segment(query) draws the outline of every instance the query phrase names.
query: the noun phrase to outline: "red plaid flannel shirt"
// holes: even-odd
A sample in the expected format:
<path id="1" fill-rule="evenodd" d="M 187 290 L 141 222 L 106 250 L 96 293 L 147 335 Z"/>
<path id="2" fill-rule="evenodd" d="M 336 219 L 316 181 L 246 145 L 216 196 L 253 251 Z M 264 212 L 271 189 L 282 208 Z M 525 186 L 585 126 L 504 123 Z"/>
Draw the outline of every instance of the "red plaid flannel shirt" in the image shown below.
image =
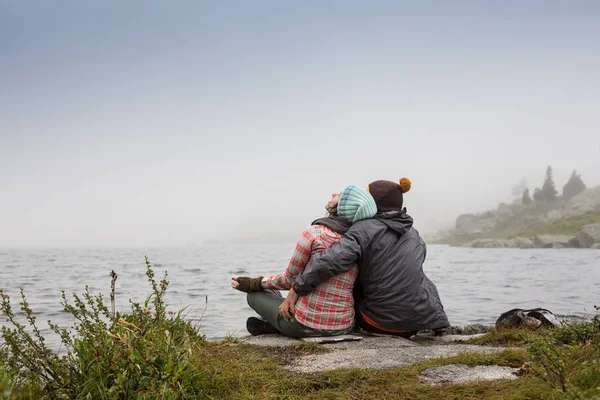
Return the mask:
<path id="1" fill-rule="evenodd" d="M 353 288 L 357 275 L 357 265 L 349 271 L 338 275 L 323 283 L 308 295 L 300 297 L 296 304 L 296 312 L 295 317 L 298 322 L 310 328 L 322 330 L 339 330 L 349 328 L 354 322 L 354 312 Z M 264 278 L 262 284 L 263 288 L 269 289 L 290 290 L 295 276 L 303 271 L 305 266 L 309 264 L 312 256 L 331 247 L 341 236 L 326 226 L 314 225 L 305 230 L 296 245 L 293 255 L 285 272 Z"/>

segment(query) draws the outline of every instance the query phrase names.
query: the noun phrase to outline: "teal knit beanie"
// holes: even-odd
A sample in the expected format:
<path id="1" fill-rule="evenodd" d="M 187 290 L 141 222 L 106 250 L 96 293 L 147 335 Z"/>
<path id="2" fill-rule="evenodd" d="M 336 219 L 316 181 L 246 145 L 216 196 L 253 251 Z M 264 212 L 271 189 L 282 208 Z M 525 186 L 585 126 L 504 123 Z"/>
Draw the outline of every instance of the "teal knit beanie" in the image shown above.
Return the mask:
<path id="1" fill-rule="evenodd" d="M 342 192 L 339 199 L 337 210 L 338 215 L 353 223 L 360 220 L 371 218 L 377 213 L 377 206 L 371 194 L 364 189 L 353 185 L 348 185 Z"/>

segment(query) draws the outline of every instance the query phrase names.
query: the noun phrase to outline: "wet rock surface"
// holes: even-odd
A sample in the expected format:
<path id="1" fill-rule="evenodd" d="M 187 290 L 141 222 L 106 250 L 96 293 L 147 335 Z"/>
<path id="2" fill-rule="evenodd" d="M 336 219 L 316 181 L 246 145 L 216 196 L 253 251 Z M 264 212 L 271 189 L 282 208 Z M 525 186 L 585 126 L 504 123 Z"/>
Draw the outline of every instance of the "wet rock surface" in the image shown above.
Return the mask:
<path id="1" fill-rule="evenodd" d="M 533 238 L 533 242 L 537 248 L 561 248 L 578 247 L 577 240 L 575 236 L 565 235 L 559 235 L 541 234 L 543 235 L 538 235 Z"/>
<path id="2" fill-rule="evenodd" d="M 595 244 L 599 244 L 600 240 L 600 222 L 595 224 L 590 224 L 583 227 L 576 234 L 580 247 L 585 248 L 592 248 Z"/>

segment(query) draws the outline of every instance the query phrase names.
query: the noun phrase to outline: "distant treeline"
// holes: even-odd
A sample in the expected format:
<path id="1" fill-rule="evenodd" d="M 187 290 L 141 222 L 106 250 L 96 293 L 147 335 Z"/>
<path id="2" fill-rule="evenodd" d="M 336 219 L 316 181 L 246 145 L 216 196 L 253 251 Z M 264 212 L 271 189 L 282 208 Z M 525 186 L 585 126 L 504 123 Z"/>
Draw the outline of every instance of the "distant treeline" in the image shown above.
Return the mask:
<path id="1" fill-rule="evenodd" d="M 552 203 L 557 201 L 560 199 L 569 200 L 586 189 L 586 186 L 581 177 L 574 169 L 568 181 L 562 188 L 562 196 L 559 196 L 553 177 L 553 170 L 551 166 L 548 166 L 546 170 L 544 182 L 540 188 L 535 188 L 532 196 L 525 180 L 522 180 L 513 190 L 513 194 L 516 195 L 521 196 L 523 204 L 528 205 L 534 203 Z"/>

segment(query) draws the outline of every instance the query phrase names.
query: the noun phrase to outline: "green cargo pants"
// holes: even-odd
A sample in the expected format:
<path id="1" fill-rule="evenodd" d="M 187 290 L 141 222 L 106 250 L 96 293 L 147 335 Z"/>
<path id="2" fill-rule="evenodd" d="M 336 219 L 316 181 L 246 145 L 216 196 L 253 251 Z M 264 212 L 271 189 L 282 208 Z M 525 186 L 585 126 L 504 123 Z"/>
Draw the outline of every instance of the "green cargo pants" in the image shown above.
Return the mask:
<path id="1" fill-rule="evenodd" d="M 306 337 L 333 336 L 351 333 L 353 326 L 346 329 L 340 330 L 318 330 L 307 327 L 301 324 L 294 318 L 288 320 L 279 314 L 279 307 L 284 300 L 284 298 L 279 291 L 273 290 L 266 290 L 259 292 L 254 292 L 248 293 L 247 298 L 248 303 L 251 308 L 272 325 L 281 333 L 286 336 L 297 338 Z"/>

